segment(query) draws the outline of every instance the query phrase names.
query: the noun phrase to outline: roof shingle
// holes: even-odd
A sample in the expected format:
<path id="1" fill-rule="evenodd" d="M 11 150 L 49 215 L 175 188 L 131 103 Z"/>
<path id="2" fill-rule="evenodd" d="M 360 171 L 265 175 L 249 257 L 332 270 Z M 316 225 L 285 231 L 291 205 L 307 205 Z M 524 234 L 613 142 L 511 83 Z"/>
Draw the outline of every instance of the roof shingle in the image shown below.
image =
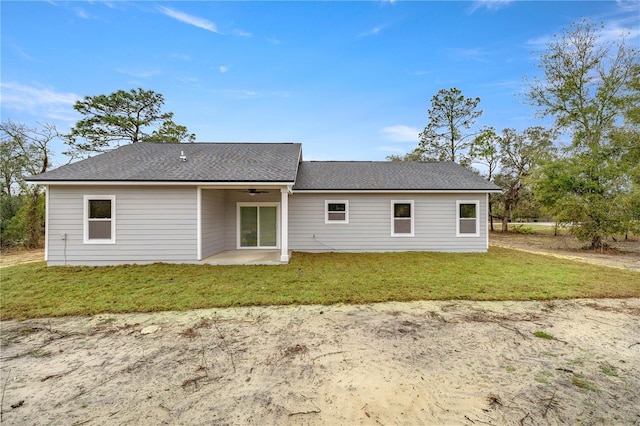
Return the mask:
<path id="1" fill-rule="evenodd" d="M 204 143 L 174 144 L 140 143 L 127 145 L 100 155 L 55 169 L 29 178 L 31 182 L 57 181 L 109 181 L 202 182 L 295 182 L 302 146 L 298 143 Z M 179 160 L 182 151 L 186 157 L 186 161 Z"/>
<path id="2" fill-rule="evenodd" d="M 501 189 L 472 171 L 452 162 L 365 162 L 343 161 L 337 162 L 301 162 L 294 190 L 438 190 L 454 190 L 495 191 Z"/>

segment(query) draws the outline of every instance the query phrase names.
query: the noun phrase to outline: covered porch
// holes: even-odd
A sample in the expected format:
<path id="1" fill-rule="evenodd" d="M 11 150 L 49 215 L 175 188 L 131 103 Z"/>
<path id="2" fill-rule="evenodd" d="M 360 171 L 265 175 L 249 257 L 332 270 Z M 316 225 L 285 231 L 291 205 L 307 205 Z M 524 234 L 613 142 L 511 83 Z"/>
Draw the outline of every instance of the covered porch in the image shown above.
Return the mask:
<path id="1" fill-rule="evenodd" d="M 290 185 L 244 183 L 235 185 L 207 186 L 198 187 L 198 260 L 202 263 L 224 265 L 287 264 L 290 256 L 288 248 L 288 198 L 291 189 Z"/>

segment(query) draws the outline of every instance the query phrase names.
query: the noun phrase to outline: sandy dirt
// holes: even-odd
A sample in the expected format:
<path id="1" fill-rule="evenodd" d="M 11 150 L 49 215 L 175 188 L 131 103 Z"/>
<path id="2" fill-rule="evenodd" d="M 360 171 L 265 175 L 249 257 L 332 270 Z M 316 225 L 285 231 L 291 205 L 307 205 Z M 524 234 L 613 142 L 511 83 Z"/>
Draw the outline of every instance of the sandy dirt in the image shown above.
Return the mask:
<path id="1" fill-rule="evenodd" d="M 640 240 L 636 237 L 632 239 L 616 241 L 611 240 L 607 241 L 609 248 L 603 252 L 583 249 L 584 244 L 569 235 L 562 235 L 558 236 L 538 234 L 523 234 L 494 232 L 490 237 L 490 245 L 514 249 L 592 264 L 629 270 L 640 271 Z"/>
<path id="2" fill-rule="evenodd" d="M 640 424 L 640 299 L 534 302 L 433 302 L 389 303 L 359 306 L 328 306 L 263 307 L 49 319 L 1 322 L 2 359 L 0 385 L 2 389 L 2 424 L 129 425 L 187 424 L 192 425 L 396 425 L 441 424 L 449 425 Z M 534 336 L 537 331 L 549 334 L 551 339 Z"/>
<path id="3" fill-rule="evenodd" d="M 26 263 L 37 262 L 44 260 L 44 249 L 24 250 L 8 250 L 4 249 L 0 255 L 0 268 Z"/>

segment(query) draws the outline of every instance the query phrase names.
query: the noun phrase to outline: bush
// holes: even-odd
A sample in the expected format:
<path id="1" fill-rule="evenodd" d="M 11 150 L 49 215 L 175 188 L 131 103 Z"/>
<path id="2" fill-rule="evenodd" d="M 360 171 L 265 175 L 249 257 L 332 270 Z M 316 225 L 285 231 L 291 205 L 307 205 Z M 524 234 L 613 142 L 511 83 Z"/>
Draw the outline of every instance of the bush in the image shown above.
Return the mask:
<path id="1" fill-rule="evenodd" d="M 534 230 L 530 227 L 520 224 L 516 225 L 512 225 L 511 227 L 511 231 L 515 233 L 522 234 L 533 234 Z"/>

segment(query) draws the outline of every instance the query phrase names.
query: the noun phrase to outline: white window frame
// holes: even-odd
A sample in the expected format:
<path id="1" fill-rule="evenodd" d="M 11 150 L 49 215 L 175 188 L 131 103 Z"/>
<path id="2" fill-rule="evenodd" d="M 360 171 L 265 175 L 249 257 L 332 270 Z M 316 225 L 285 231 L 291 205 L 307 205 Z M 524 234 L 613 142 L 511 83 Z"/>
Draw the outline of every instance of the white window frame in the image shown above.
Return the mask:
<path id="1" fill-rule="evenodd" d="M 391 226 L 391 237 L 414 237 L 414 228 L 415 216 L 416 214 L 415 209 L 414 200 L 391 200 L 390 208 Z M 410 220 L 410 225 L 411 229 L 410 233 L 395 233 L 395 220 L 396 222 L 395 213 L 395 204 L 410 204 L 411 212 L 411 216 L 408 220 Z M 400 218 L 400 220 L 406 220 L 405 218 Z"/>
<path id="2" fill-rule="evenodd" d="M 325 200 L 325 224 L 349 224 L 349 200 Z M 345 204 L 345 220 L 333 220 L 329 218 L 329 204 Z"/>
<path id="3" fill-rule="evenodd" d="M 480 223 L 480 204 L 479 200 L 456 200 L 456 237 L 479 237 L 480 235 L 479 229 Z M 476 220 L 475 233 L 460 233 L 460 221 L 465 219 L 460 219 L 460 204 L 474 204 L 475 206 L 476 215 L 475 222 Z"/>
<path id="4" fill-rule="evenodd" d="M 84 195 L 83 204 L 83 240 L 84 244 L 116 244 L 116 195 Z M 94 200 L 111 200 L 111 219 L 89 219 L 89 202 Z M 111 223 L 111 239 L 89 239 L 89 222 L 91 221 L 105 221 L 109 220 Z"/>
<path id="5" fill-rule="evenodd" d="M 281 211 L 280 203 L 276 202 L 236 202 L 236 249 L 241 250 L 273 250 L 281 248 L 281 224 L 280 209 Z M 241 207 L 276 207 L 276 246 L 262 246 L 258 245 L 254 247 L 241 246 Z"/>

